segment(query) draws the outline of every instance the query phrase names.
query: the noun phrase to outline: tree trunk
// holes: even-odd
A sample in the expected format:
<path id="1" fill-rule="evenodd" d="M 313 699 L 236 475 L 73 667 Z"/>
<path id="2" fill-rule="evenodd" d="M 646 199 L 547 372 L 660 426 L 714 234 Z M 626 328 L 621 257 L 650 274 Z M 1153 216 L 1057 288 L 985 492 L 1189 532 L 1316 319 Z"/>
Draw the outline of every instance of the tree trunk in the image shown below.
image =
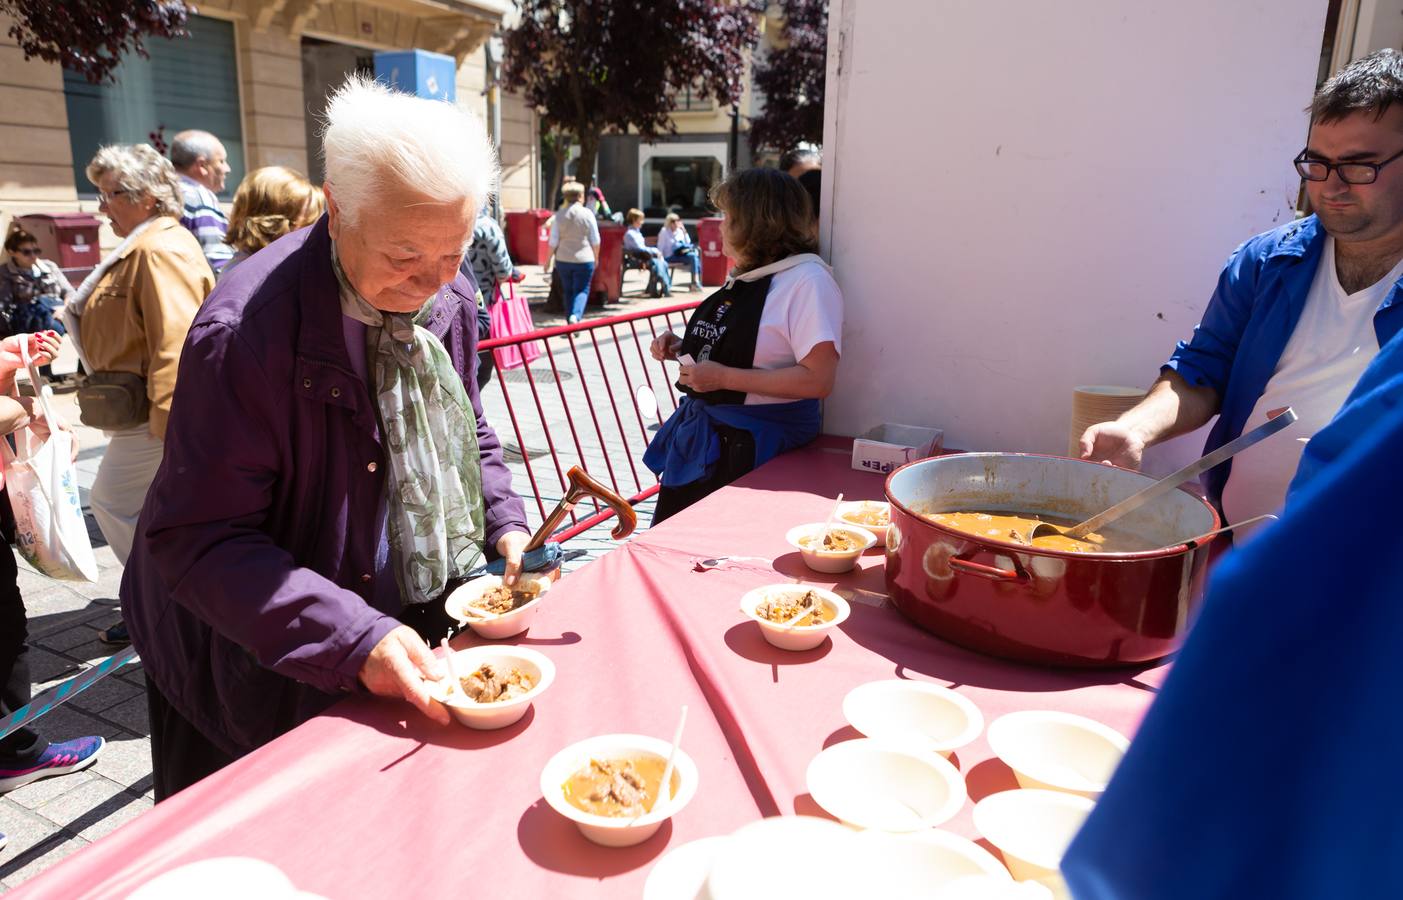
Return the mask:
<path id="1" fill-rule="evenodd" d="M 552 210 L 556 209 L 561 187 L 564 182 L 565 157 L 568 153 L 568 145 L 561 147 L 566 143 L 558 139 L 551 142 L 552 170 L 546 196 L 542 204 Z"/>
<path id="2" fill-rule="evenodd" d="M 598 130 L 590 129 L 582 129 L 578 135 L 581 152 L 576 169 L 576 179 L 584 186 L 586 191 L 593 185 L 593 176 L 601 135 Z"/>

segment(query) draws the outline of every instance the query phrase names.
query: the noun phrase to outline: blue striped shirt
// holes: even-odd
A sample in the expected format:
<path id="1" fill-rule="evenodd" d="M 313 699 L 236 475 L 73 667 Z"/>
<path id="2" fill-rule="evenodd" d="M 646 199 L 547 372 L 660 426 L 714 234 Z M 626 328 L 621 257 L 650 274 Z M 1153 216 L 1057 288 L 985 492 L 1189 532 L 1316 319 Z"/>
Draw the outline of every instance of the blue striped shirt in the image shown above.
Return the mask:
<path id="1" fill-rule="evenodd" d="M 224 241 L 230 223 L 219 205 L 218 197 L 208 188 L 183 173 L 180 177 L 184 202 L 181 224 L 193 233 L 200 243 L 205 256 L 214 272 L 218 273 L 234 254 L 233 249 Z"/>

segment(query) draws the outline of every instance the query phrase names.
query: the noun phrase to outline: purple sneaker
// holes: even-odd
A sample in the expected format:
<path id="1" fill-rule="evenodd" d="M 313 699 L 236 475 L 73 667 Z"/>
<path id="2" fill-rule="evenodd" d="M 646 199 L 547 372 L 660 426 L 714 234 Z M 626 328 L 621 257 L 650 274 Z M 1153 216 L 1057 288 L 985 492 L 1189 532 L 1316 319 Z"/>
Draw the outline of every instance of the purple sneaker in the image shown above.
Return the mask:
<path id="1" fill-rule="evenodd" d="M 0 764 L 0 795 L 38 780 L 79 771 L 94 763 L 105 745 L 105 740 L 100 736 L 89 736 L 59 743 L 51 743 L 34 763 L 16 767 Z"/>

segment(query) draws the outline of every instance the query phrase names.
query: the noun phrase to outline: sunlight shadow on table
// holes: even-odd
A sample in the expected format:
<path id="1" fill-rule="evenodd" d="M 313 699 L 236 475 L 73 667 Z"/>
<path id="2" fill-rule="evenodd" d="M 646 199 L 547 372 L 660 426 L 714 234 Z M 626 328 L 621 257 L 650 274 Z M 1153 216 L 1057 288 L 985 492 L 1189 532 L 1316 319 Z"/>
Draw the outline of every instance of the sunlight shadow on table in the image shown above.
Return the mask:
<path id="1" fill-rule="evenodd" d="M 1014 772 L 1001 759 L 991 758 L 977 764 L 965 774 L 966 789 L 971 803 L 976 803 L 992 794 L 1019 788 Z"/>
<path id="2" fill-rule="evenodd" d="M 543 797 L 526 809 L 518 822 L 517 833 L 519 845 L 533 863 L 548 870 L 592 878 L 603 878 L 618 875 L 646 865 L 666 850 L 672 834 L 671 820 L 664 822 L 658 832 L 642 844 L 624 848 L 609 848 L 596 845 L 588 841 L 573 823 L 563 817 L 549 806 Z"/>
<path id="3" fill-rule="evenodd" d="M 813 816 L 828 819 L 835 822 L 840 821 L 823 809 L 814 799 L 811 794 L 806 792 L 796 797 L 793 804 L 796 815 Z"/>
<path id="4" fill-rule="evenodd" d="M 775 680 L 778 676 L 778 667 L 816 662 L 830 653 L 833 647 L 832 638 L 825 638 L 823 643 L 811 650 L 803 651 L 781 650 L 768 643 L 762 635 L 759 624 L 753 621 L 747 621 L 733 626 L 724 633 L 724 642 L 737 655 L 754 662 L 775 667 Z"/>

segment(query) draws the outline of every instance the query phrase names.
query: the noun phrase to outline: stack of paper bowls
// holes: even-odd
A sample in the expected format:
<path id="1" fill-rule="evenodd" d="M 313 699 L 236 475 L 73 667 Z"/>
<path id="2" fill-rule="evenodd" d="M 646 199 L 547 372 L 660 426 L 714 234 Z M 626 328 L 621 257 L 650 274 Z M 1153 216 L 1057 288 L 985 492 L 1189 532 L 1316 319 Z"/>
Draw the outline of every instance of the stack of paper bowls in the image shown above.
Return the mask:
<path id="1" fill-rule="evenodd" d="M 1074 388 L 1068 455 L 1074 458 L 1080 458 L 1080 438 L 1087 428 L 1098 423 L 1114 420 L 1134 406 L 1146 396 L 1146 391 L 1138 388 L 1108 385 L 1085 385 Z"/>

